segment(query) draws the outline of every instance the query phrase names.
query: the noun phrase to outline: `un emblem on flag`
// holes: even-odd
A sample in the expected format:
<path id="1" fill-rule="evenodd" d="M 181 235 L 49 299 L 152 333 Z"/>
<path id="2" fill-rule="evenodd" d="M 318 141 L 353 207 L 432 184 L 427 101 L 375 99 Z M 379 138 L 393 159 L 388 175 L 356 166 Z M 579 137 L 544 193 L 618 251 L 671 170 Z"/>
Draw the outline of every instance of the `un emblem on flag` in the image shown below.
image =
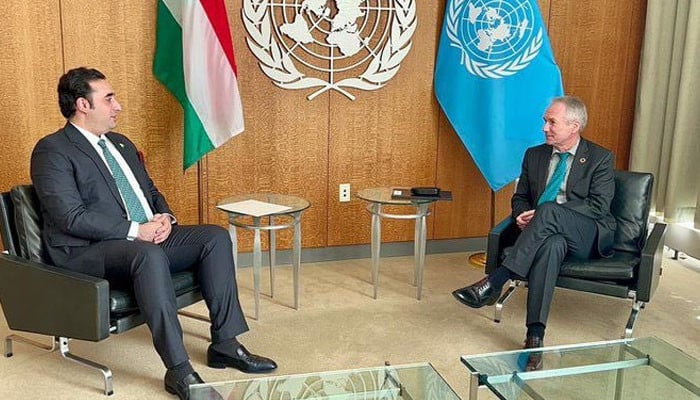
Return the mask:
<path id="1" fill-rule="evenodd" d="M 306 97 L 311 100 L 320 94 L 333 89 L 354 101 L 355 96 L 346 89 L 376 90 L 382 87 L 397 74 L 401 63 L 411 48 L 411 38 L 415 30 L 417 21 L 415 0 L 244 0 L 242 14 L 244 25 L 248 35 L 247 44 L 257 59 L 262 70 L 277 86 L 287 89 L 317 89 Z"/>
<path id="2" fill-rule="evenodd" d="M 471 74 L 483 78 L 497 79 L 516 74 L 527 66 L 538 54 L 543 42 L 543 28 L 538 26 L 535 11 L 528 0 L 483 0 L 479 1 L 453 0 L 448 7 L 446 26 L 447 35 L 453 45 L 462 51 L 461 62 Z"/>

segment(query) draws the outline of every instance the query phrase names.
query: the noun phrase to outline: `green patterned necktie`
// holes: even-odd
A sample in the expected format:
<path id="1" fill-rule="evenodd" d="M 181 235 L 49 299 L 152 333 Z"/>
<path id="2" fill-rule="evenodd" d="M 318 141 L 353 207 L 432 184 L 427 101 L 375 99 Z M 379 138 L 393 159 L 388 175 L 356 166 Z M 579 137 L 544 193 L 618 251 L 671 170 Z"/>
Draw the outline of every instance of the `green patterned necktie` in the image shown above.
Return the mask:
<path id="1" fill-rule="evenodd" d="M 538 206 L 545 202 L 553 201 L 555 200 L 566 175 L 567 167 L 566 161 L 571 153 L 565 152 L 567 153 L 557 153 L 560 159 L 552 176 L 544 191 L 538 201 Z"/>
<path id="2" fill-rule="evenodd" d="M 119 191 L 123 198 L 131 221 L 140 223 L 144 223 L 148 221 L 146 214 L 134 190 L 116 159 L 107 147 L 106 143 L 104 139 L 99 139 L 98 144 L 102 149 L 103 153 Z"/>

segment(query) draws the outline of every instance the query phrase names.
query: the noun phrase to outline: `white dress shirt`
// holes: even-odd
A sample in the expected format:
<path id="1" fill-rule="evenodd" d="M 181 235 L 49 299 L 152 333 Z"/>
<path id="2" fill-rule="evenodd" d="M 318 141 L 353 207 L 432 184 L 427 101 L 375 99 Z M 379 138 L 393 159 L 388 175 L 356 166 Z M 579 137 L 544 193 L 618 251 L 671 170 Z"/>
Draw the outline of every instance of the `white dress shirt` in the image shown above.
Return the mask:
<path id="1" fill-rule="evenodd" d="M 566 162 L 567 166 L 565 177 L 560 187 L 556 197 L 556 203 L 561 204 L 565 203 L 567 201 L 566 194 L 566 187 L 571 167 L 577 150 L 580 143 L 580 137 L 575 145 L 570 148 L 566 153 L 570 154 Z M 549 164 L 547 183 L 549 182 L 559 162 L 560 157 L 554 155 L 561 152 L 553 148 Z"/>
<path id="2" fill-rule="evenodd" d="M 73 125 L 89 142 L 103 161 L 107 169 L 111 171 L 104 155 L 102 148 L 98 144 L 99 140 L 104 139 L 109 150 L 112 154 L 121 168 L 144 210 L 146 216 L 149 221 L 153 218 L 153 212 L 147 201 L 143 192 L 131 169 L 115 146 L 106 135 L 97 136 L 78 126 L 73 124 Z M 132 221 L 128 234 L 127 239 L 134 240 L 138 235 L 139 223 Z M 120 192 L 123 204 L 125 204 L 123 196 Z"/>

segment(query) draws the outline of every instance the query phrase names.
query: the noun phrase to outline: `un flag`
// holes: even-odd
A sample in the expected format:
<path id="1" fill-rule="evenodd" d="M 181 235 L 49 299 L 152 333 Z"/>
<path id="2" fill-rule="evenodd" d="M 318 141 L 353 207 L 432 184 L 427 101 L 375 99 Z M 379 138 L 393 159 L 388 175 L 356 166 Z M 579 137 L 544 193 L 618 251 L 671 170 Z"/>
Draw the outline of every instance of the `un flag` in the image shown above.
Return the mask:
<path id="1" fill-rule="evenodd" d="M 496 191 L 511 182 L 519 175 L 522 158 L 527 148 L 544 142 L 542 115 L 551 99 L 562 94 L 561 74 L 556 64 L 536 0 L 448 0 L 435 69 L 435 90 L 438 101 L 454 129 L 464 144 L 491 188 Z"/>

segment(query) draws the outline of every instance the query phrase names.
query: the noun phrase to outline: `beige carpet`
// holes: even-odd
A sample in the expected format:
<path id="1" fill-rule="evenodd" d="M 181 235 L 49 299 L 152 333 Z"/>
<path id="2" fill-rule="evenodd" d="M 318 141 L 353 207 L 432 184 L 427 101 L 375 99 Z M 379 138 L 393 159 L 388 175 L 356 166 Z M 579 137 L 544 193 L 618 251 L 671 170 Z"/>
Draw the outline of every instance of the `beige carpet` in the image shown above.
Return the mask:
<path id="1" fill-rule="evenodd" d="M 369 259 L 303 264 L 300 310 L 294 311 L 290 267 L 282 266 L 278 269 L 275 299 L 262 296 L 260 321 L 253 321 L 252 271 L 244 268 L 238 277 L 241 300 L 252 330 L 240 338 L 249 349 L 274 358 L 280 366 L 275 375 L 380 366 L 387 361 L 394 365 L 426 361 L 431 363 L 462 398 L 467 398 L 468 384 L 466 369 L 460 362 L 460 355 L 521 348 L 525 333 L 524 318 L 526 290 L 519 289 L 504 309 L 503 322 L 497 325 L 492 321 L 493 307 L 472 310 L 457 303 L 449 292 L 481 277 L 484 272 L 468 265 L 466 252 L 427 256 L 422 301 L 415 300 L 415 289 L 410 285 L 413 270 L 411 257 L 382 258 L 378 300 L 371 299 L 370 264 Z M 63 359 L 56 353 L 47 353 L 18 342 L 12 358 L 0 357 L 0 399 L 104 399 L 101 374 Z M 668 252 L 664 260 L 665 270 L 655 298 L 642 313 L 634 336 L 657 336 L 700 359 L 700 314 L 700 262 L 693 259 L 671 261 Z M 73 341 L 70 346 L 74 353 L 109 366 L 113 370 L 115 394 L 109 399 L 174 399 L 161 388 L 164 369 L 152 347 L 147 329 L 143 326 L 99 343 Z M 630 301 L 558 290 L 553 304 L 545 344 L 552 345 L 616 339 L 621 336 L 629 313 Z M 204 366 L 209 325 L 183 317 L 185 341 L 195 368 L 206 381 L 240 380 L 251 376 L 233 370 L 214 370 Z M 0 336 L 10 333 L 3 318 L 0 322 Z M 190 307 L 191 311 L 206 312 L 204 303 Z M 482 388 L 480 398 L 494 398 Z"/>

